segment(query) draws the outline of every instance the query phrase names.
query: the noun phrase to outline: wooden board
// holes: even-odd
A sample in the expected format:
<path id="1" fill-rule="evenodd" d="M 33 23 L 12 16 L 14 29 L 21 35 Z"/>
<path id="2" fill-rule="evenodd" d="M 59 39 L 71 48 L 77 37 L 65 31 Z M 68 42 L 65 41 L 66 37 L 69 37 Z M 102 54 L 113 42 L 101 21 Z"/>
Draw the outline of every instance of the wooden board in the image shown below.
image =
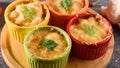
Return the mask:
<path id="1" fill-rule="evenodd" d="M 5 25 L 2 31 L 1 36 L 1 43 L 2 41 L 1 45 L 2 43 L 1 49 L 3 57 L 5 61 L 10 68 L 22 68 L 26 67 L 24 68 L 29 68 L 29 65 L 27 61 L 26 57 L 24 53 L 23 45 L 20 43 L 16 41 L 11 38 L 10 38 L 6 25 Z M 66 68 L 105 68 L 109 62 L 111 58 L 113 51 L 114 45 L 114 41 L 113 37 L 110 43 L 109 42 L 109 47 L 106 53 L 106 54 L 99 58 L 94 60 L 84 60 L 76 58 L 72 56 L 70 56 L 68 63 Z"/>
<path id="2" fill-rule="evenodd" d="M 26 57 L 24 51 L 23 45 L 20 43 L 12 39 L 9 35 L 8 30 L 6 25 L 4 25 L 4 26 L 1 33 L 1 45 L 2 43 L 1 49 L 3 57 L 5 61 L 10 68 L 30 68 Z M 109 44 L 109 47 L 107 51 L 104 55 L 97 59 L 93 60 L 84 60 L 76 58 L 72 56 L 70 56 L 67 64 L 66 68 L 105 68 L 110 61 L 110 59 L 111 59 L 114 47 L 114 37 L 113 37 Z M 90 9 L 90 12 L 94 12 L 94 11 Z"/>

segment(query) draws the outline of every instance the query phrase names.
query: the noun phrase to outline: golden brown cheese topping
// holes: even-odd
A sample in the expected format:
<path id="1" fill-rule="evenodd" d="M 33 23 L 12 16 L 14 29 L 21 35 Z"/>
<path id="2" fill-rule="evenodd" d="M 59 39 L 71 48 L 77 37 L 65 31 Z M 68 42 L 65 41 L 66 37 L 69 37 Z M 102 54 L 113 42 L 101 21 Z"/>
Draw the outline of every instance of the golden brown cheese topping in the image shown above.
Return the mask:
<path id="1" fill-rule="evenodd" d="M 74 14 L 79 13 L 82 8 L 84 7 L 84 2 L 85 4 L 84 0 L 51 0 L 50 5 L 50 7 L 51 5 L 53 9 L 58 12 L 64 14 Z"/>
<path id="2" fill-rule="evenodd" d="M 67 47 L 67 44 L 64 38 L 61 34 L 56 31 L 51 31 L 47 29 L 43 30 L 37 32 L 31 36 L 30 37 L 28 43 L 28 48 L 30 49 L 31 53 L 44 59 L 50 58 L 54 58 L 62 54 L 63 54 Z"/>
<path id="3" fill-rule="evenodd" d="M 71 34 L 78 40 L 85 42 L 89 44 L 91 44 L 99 41 L 103 39 L 107 36 L 108 32 L 108 28 L 104 23 L 99 20 L 97 20 L 93 17 L 89 17 L 88 19 L 82 19 L 84 18 L 80 19 L 82 18 L 79 19 L 77 24 L 72 25 L 70 29 Z"/>
<path id="4" fill-rule="evenodd" d="M 44 8 L 42 4 L 41 3 L 37 1 L 38 2 L 33 2 L 25 4 L 23 3 L 16 6 L 16 7 L 9 15 L 10 20 L 14 23 L 20 26 L 34 26 L 40 23 L 44 20 L 44 14 L 45 16 L 44 12 L 43 8 Z"/>

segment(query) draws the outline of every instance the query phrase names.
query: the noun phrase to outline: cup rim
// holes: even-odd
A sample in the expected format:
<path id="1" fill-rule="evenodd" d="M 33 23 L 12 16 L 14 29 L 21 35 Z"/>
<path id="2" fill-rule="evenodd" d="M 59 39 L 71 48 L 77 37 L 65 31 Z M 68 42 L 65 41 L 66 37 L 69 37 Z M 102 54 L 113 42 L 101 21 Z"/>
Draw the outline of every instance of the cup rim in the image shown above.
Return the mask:
<path id="1" fill-rule="evenodd" d="M 81 45 L 93 47 L 99 47 L 103 46 L 101 45 L 106 43 L 109 42 L 112 37 L 112 26 L 111 25 L 105 18 L 98 14 L 91 13 L 87 13 L 82 15 L 77 15 L 70 20 L 67 25 L 66 30 L 72 39 L 75 43 L 79 44 L 81 44 L 77 46 L 80 46 Z M 104 21 L 104 25 L 105 24 L 109 27 L 108 32 L 108 34 L 104 39 L 94 43 L 89 44 L 85 42 L 78 40 L 71 34 L 70 29 L 71 25 L 72 25 L 77 22 L 74 22 L 78 20 L 78 18 L 81 18 L 85 16 L 93 16 L 98 19 L 100 19 L 103 23 Z"/>
<path id="2" fill-rule="evenodd" d="M 87 10 L 89 7 L 89 1 L 87 0 L 85 0 L 85 5 L 81 10 L 79 13 L 73 14 L 63 14 L 56 11 L 50 6 L 50 1 L 52 0 L 46 0 L 46 3 L 48 7 L 51 12 L 58 16 L 65 17 L 72 17 L 76 15 L 77 14 L 85 14 L 83 13 L 87 12 Z"/>
<path id="3" fill-rule="evenodd" d="M 42 60 L 47 61 L 56 60 L 61 58 L 65 56 L 70 53 L 71 48 L 71 44 L 72 44 L 71 40 L 68 34 L 63 30 L 57 27 L 53 26 L 43 25 L 45 26 L 40 26 L 31 30 L 26 36 L 24 40 L 24 49 L 26 53 L 27 56 L 32 57 L 32 59 L 38 60 Z M 29 39 L 30 35 L 31 35 L 36 31 L 38 31 L 43 28 L 48 28 L 52 29 L 50 28 L 57 30 L 59 32 L 61 32 L 59 33 L 64 35 L 62 36 L 64 36 L 66 41 L 68 45 L 65 51 L 63 52 L 65 53 L 61 53 L 63 54 L 54 58 L 50 58 L 44 59 L 35 55 L 33 55 L 30 51 L 28 47 L 27 49 L 27 40 Z"/>
<path id="4" fill-rule="evenodd" d="M 48 8 L 46 4 L 44 3 L 46 2 L 39 2 L 42 4 L 46 11 L 46 16 L 44 20 L 45 21 L 43 21 L 40 23 L 34 26 L 28 26 L 30 27 L 24 26 L 18 26 L 17 24 L 13 23 L 12 22 L 9 18 L 8 16 L 12 9 L 13 10 L 14 9 L 16 5 L 23 3 L 27 3 L 36 1 L 38 0 L 32 0 L 34 1 L 28 0 L 17 0 L 13 2 L 8 5 L 5 11 L 4 16 L 7 24 L 8 21 L 9 23 L 9 24 L 13 25 L 15 27 L 22 28 L 20 29 L 24 28 L 22 29 L 27 28 L 31 28 L 35 27 L 39 25 L 43 25 L 41 24 L 45 25 L 45 22 L 47 26 L 47 21 L 49 21 L 50 17 L 50 13 Z"/>

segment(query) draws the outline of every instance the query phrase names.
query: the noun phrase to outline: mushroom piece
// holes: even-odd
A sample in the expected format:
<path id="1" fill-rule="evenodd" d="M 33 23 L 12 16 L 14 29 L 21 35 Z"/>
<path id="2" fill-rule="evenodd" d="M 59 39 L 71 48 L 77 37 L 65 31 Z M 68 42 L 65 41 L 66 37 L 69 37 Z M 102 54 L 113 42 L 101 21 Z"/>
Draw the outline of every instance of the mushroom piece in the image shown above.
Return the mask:
<path id="1" fill-rule="evenodd" d="M 109 0 L 109 2 L 107 6 L 105 7 L 106 6 L 101 6 L 101 13 L 102 15 L 107 17 L 109 21 L 113 24 L 117 24 L 120 28 L 120 3 L 119 5 L 120 1 L 120 0 Z"/>

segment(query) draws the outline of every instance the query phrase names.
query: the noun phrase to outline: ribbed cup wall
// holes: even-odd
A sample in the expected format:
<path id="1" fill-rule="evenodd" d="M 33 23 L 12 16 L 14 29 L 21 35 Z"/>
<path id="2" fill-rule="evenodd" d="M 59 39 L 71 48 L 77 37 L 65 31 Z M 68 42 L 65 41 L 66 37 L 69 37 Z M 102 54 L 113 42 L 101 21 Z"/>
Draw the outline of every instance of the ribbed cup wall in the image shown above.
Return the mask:
<path id="1" fill-rule="evenodd" d="M 73 55 L 79 58 L 85 59 L 89 59 L 89 60 L 98 58 L 99 57 L 100 57 L 105 54 L 108 48 L 108 43 L 104 44 L 103 46 L 99 47 L 95 46 L 97 47 L 93 46 L 95 47 L 84 46 L 83 44 L 83 46 L 75 43 L 76 42 L 73 42 L 72 51 L 71 50 L 72 54 Z"/>
<path id="2" fill-rule="evenodd" d="M 66 65 L 68 60 L 68 55 L 65 56 L 59 59 L 48 61 L 44 60 L 46 61 L 42 60 L 37 60 L 39 61 L 34 60 L 29 57 L 28 56 L 28 61 L 30 65 L 31 68 L 65 68 Z"/>
<path id="3" fill-rule="evenodd" d="M 64 31 L 66 28 L 66 26 L 70 19 L 67 19 L 63 17 L 61 18 L 55 15 L 54 16 L 51 12 L 51 15 L 49 25 L 51 25 L 59 27 L 63 29 Z"/>

